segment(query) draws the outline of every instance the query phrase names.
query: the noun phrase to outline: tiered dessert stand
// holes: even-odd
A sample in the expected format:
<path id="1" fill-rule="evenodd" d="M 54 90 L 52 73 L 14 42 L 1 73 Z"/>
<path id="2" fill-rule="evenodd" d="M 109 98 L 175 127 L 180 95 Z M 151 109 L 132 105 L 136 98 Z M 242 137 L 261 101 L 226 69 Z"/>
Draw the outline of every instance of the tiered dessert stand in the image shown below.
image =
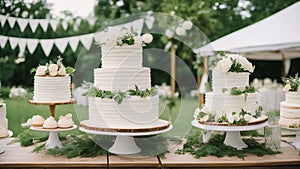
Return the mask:
<path id="1" fill-rule="evenodd" d="M 163 120 L 159 120 L 159 121 L 162 125 L 150 127 L 152 128 L 151 129 L 147 128 L 131 129 L 109 128 L 105 128 L 105 127 L 101 128 L 97 128 L 97 130 L 92 130 L 81 127 L 79 128 L 80 130 L 89 134 L 104 135 L 108 135 L 117 136 L 115 141 L 113 145 L 108 149 L 108 151 L 114 154 L 127 155 L 140 153 L 141 152 L 141 148 L 137 146 L 133 137 L 136 136 L 146 136 L 164 133 L 171 130 L 172 129 L 172 125 L 167 121 Z"/>
<path id="2" fill-rule="evenodd" d="M 252 123 L 250 123 L 247 125 L 237 126 L 239 125 L 233 125 L 231 126 L 226 124 L 220 123 L 221 124 L 211 123 L 200 123 L 196 120 L 194 120 L 190 123 L 195 127 L 207 130 L 216 131 L 222 131 L 226 132 L 226 136 L 224 142 L 224 144 L 235 148 L 239 150 L 240 150 L 247 147 L 247 144 L 244 143 L 241 137 L 240 132 L 240 131 L 244 131 L 255 130 L 261 128 L 262 128 L 268 125 L 267 117 L 264 117 Z"/>
<path id="3" fill-rule="evenodd" d="M 291 128 L 281 127 L 288 130 L 296 131 L 296 137 L 293 143 L 291 144 L 294 146 L 299 150 L 300 150 L 300 128 Z"/>
<path id="4" fill-rule="evenodd" d="M 10 137 L 13 135 L 13 132 L 9 130 L 8 131 L 8 136 L 6 137 L 0 137 L 0 139 Z M 5 152 L 4 148 L 0 145 L 0 154 L 1 154 Z"/>
<path id="5" fill-rule="evenodd" d="M 46 149 L 51 149 L 57 147 L 61 147 L 62 144 L 58 136 L 58 132 L 62 131 L 66 131 L 73 130 L 77 128 L 77 125 L 74 125 L 70 128 L 65 128 L 49 129 L 45 129 L 41 127 L 37 127 L 31 126 L 29 129 L 37 131 L 40 131 L 49 132 L 49 136 L 48 139 L 45 144 Z M 38 105 L 48 105 L 50 109 L 50 116 L 55 117 L 55 106 L 58 105 L 72 104 L 76 103 L 75 99 L 71 99 L 70 101 L 60 102 L 42 102 L 31 100 L 29 100 L 30 105 L 31 104 Z"/>

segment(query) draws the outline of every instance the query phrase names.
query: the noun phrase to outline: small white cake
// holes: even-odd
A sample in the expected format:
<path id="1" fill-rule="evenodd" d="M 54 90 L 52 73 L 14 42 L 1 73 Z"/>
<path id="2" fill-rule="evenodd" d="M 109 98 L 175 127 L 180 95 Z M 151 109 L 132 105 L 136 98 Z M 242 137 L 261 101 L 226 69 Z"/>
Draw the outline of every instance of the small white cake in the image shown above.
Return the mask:
<path id="1" fill-rule="evenodd" d="M 3 137 L 7 137 L 9 133 L 8 132 L 8 121 L 6 117 L 6 104 L 4 103 L 0 103 L 0 138 Z"/>
<path id="2" fill-rule="evenodd" d="M 300 127 L 300 92 L 294 91 L 290 91 L 286 92 L 286 100 L 281 102 L 280 105 L 280 116 L 279 125 L 283 126 L 284 127 L 290 127 L 295 128 Z"/>

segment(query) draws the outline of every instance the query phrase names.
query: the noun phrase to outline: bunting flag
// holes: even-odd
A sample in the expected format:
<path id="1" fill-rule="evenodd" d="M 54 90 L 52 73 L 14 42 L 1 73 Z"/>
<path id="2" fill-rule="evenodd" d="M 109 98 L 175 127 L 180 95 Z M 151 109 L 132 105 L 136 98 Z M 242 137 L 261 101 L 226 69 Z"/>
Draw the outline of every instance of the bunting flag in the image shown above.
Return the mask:
<path id="1" fill-rule="evenodd" d="M 18 46 L 21 54 L 25 52 L 26 46 L 31 54 L 33 54 L 39 43 L 41 46 L 43 51 L 47 57 L 50 55 L 52 49 L 55 45 L 61 53 L 64 53 L 66 49 L 68 44 L 69 44 L 73 52 L 76 52 L 80 41 L 84 47 L 88 50 L 91 48 L 93 41 L 101 41 L 105 34 L 105 31 L 102 31 L 88 34 L 69 37 L 60 38 L 46 39 L 24 38 L 10 37 L 8 36 L 0 35 L 0 48 L 4 48 L 8 42 L 13 50 Z M 133 27 L 136 32 L 140 34 L 142 30 L 144 20 L 140 19 L 131 22 L 120 25 L 108 27 L 113 30 L 119 30 L 124 27 L 129 28 Z M 44 20 L 41 26 L 45 32 L 48 29 L 44 26 L 48 24 L 53 25 L 52 29 L 55 29 L 57 25 L 57 22 L 44 22 Z M 40 22 L 39 20 L 35 20 L 35 22 L 27 22 L 30 26 L 32 30 L 36 29 Z"/>

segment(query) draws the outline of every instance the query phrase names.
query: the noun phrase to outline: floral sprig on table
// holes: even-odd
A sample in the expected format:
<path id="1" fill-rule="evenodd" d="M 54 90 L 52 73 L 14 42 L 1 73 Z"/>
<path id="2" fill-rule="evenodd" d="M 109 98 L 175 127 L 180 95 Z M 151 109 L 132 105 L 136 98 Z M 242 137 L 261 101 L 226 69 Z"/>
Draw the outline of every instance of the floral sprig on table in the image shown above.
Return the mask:
<path id="1" fill-rule="evenodd" d="M 141 36 L 131 28 L 130 30 L 124 27 L 118 32 L 114 30 L 108 30 L 106 33 L 106 37 L 104 41 L 97 42 L 96 45 L 100 46 L 104 44 L 114 44 L 120 46 L 124 45 L 125 44 L 130 45 L 139 44 L 143 46 L 152 42 L 153 38 L 152 34 L 146 33 Z"/>
<path id="2" fill-rule="evenodd" d="M 252 73 L 254 71 L 254 67 L 246 58 L 241 56 L 242 55 L 234 54 L 225 54 L 221 57 L 223 58 L 217 63 L 216 68 L 217 69 L 225 73 L 226 72 L 248 72 Z"/>
<path id="3" fill-rule="evenodd" d="M 259 106 L 253 114 L 242 109 L 241 110 L 240 112 L 233 112 L 230 114 L 223 114 L 220 116 L 218 116 L 214 113 L 210 113 L 206 107 L 204 105 L 204 107 L 200 109 L 200 108 L 195 109 L 194 114 L 194 118 L 195 120 L 199 120 L 201 122 L 210 122 L 227 123 L 231 125 L 241 125 L 246 124 L 251 121 L 261 116 L 262 112 L 263 111 L 261 106 Z"/>
<path id="4" fill-rule="evenodd" d="M 287 92 L 290 91 L 300 91 L 300 86 L 299 88 L 300 82 L 300 77 L 298 76 L 298 72 L 295 76 L 296 77 L 292 77 L 292 76 L 288 78 L 284 77 L 282 79 L 286 84 L 283 90 Z"/>
<path id="5" fill-rule="evenodd" d="M 245 102 L 247 99 L 247 97 L 249 93 L 255 93 L 257 90 L 252 86 L 246 86 L 244 90 L 240 89 L 236 87 L 230 88 L 232 89 L 223 88 L 222 91 L 224 93 L 228 91 L 230 92 L 230 95 L 240 95 L 244 94 L 245 98 Z"/>
<path id="6" fill-rule="evenodd" d="M 111 99 L 112 99 L 119 104 L 121 104 L 124 98 L 128 98 L 131 96 L 138 96 L 144 98 L 148 97 L 149 96 L 153 96 L 157 95 L 157 89 L 154 87 L 150 88 L 152 89 L 140 90 L 135 84 L 135 89 L 130 89 L 126 91 L 113 91 L 103 90 L 96 87 L 91 83 L 87 82 L 84 82 L 82 85 L 83 88 L 88 89 L 86 93 L 82 94 L 85 96 L 96 97 L 104 99 L 104 98 Z"/>
<path id="7" fill-rule="evenodd" d="M 35 73 L 36 76 L 51 76 L 53 77 L 58 76 L 73 75 L 73 74 L 75 71 L 75 69 L 69 66 L 67 67 L 64 66 L 62 62 L 63 60 L 64 59 L 59 56 L 58 55 L 58 59 L 56 63 L 56 64 L 51 61 L 45 65 L 40 65 L 36 68 L 31 69 L 31 73 Z"/>

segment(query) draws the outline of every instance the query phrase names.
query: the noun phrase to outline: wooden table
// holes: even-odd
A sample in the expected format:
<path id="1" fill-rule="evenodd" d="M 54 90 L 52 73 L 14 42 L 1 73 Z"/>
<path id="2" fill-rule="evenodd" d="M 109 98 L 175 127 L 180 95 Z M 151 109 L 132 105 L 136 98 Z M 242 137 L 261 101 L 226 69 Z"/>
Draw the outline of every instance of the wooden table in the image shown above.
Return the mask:
<path id="1" fill-rule="evenodd" d="M 165 154 L 165 158 L 155 157 L 157 156 L 152 157 L 142 158 L 139 156 L 128 157 L 112 155 L 106 155 L 93 158 L 76 158 L 68 159 L 65 157 L 54 157 L 50 155 L 46 155 L 43 153 L 32 153 L 34 146 L 26 147 L 21 147 L 19 143 L 7 144 L 15 138 L 7 138 L 1 140 L 0 144 L 4 147 L 6 152 L 0 155 L 0 168 L 8 167 L 37 168 L 56 168 L 60 167 L 75 168 L 128 168 L 132 167 L 139 168 L 187 168 L 191 167 L 198 168 L 217 168 L 215 167 L 224 168 L 275 168 L 300 168 L 300 160 L 299 151 L 290 145 L 284 142 L 281 143 L 281 148 L 282 154 L 272 155 L 267 155 L 260 157 L 250 155 L 243 160 L 235 157 L 229 157 L 219 158 L 210 156 L 196 159 L 189 154 L 181 155 L 174 154 L 174 151 L 178 148 L 182 148 L 182 144 L 171 148 L 170 152 Z M 282 138 L 288 142 L 292 142 L 294 138 Z"/>

